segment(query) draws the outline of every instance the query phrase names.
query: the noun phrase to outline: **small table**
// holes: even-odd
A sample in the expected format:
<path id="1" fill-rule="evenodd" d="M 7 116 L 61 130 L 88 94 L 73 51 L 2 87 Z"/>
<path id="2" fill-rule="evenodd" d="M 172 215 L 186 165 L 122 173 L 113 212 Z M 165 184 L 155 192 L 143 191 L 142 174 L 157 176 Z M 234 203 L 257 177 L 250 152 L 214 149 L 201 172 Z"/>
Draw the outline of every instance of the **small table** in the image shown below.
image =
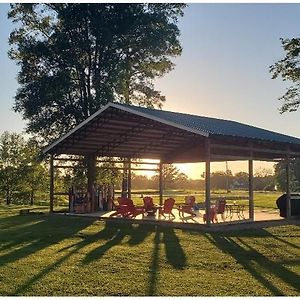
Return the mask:
<path id="1" fill-rule="evenodd" d="M 154 204 L 154 206 L 150 209 L 147 211 L 146 209 L 147 216 L 152 216 L 152 217 L 156 215 L 157 210 L 162 207 L 164 206 L 160 205 Z"/>
<path id="2" fill-rule="evenodd" d="M 225 209 L 226 207 L 226 218 L 230 217 L 230 220 L 232 220 L 234 213 L 236 214 L 239 219 L 245 219 L 244 213 L 245 205 L 243 204 L 238 204 L 232 203 L 234 204 L 226 204 Z"/>

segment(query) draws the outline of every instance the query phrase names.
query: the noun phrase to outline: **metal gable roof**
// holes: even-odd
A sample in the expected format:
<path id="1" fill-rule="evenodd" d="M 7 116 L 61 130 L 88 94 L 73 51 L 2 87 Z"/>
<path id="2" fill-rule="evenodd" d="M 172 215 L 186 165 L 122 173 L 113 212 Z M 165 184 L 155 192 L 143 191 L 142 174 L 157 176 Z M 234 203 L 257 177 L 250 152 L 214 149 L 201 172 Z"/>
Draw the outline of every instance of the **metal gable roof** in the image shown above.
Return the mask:
<path id="1" fill-rule="evenodd" d="M 161 110 L 141 107 L 137 106 L 121 104 L 117 104 L 118 106 L 130 109 L 136 111 L 137 113 L 141 113 L 170 122 L 190 129 L 194 131 L 204 132 L 210 135 L 219 135 L 237 137 L 256 139 L 283 143 L 300 144 L 300 139 L 295 137 L 290 136 L 252 126 L 234 121 L 194 115 L 175 112 Z"/>
<path id="2" fill-rule="evenodd" d="M 108 104 L 51 144 L 44 148 L 43 153 L 84 155 L 92 153 L 102 156 L 131 157 L 143 157 L 159 159 L 172 158 L 183 161 L 199 159 L 199 155 L 203 154 L 204 137 L 216 137 L 215 143 L 232 147 L 228 150 L 220 149 L 220 145 L 214 145 L 214 155 L 245 156 L 249 151 L 243 148 L 244 139 L 249 139 L 254 148 L 256 158 L 280 158 L 285 153 L 287 145 L 291 146 L 290 155 L 300 155 L 300 139 L 233 121 L 148 108 L 116 103 L 108 103 Z M 261 149 L 264 142 L 270 143 L 265 150 Z"/>

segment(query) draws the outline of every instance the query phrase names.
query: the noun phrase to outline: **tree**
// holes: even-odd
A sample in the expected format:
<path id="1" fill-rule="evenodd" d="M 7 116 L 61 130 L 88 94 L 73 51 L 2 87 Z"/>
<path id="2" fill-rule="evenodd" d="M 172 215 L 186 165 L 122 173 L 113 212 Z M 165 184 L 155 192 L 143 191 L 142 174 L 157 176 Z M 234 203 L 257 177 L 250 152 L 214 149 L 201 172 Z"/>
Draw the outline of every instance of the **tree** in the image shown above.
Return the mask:
<path id="1" fill-rule="evenodd" d="M 279 98 L 283 103 L 280 110 L 281 113 L 287 112 L 291 112 L 295 111 L 299 108 L 300 100 L 300 42 L 300 38 L 285 39 L 281 38 L 282 46 L 285 52 L 285 57 L 281 59 L 273 65 L 271 65 L 269 69 L 272 75 L 272 79 L 278 78 L 280 75 L 284 81 L 290 81 L 291 85 L 283 96 Z"/>
<path id="2" fill-rule="evenodd" d="M 36 140 L 30 138 L 26 143 L 23 152 L 24 156 L 19 169 L 18 172 L 21 176 L 20 182 L 22 191 L 28 192 L 30 196 L 30 205 L 33 205 L 38 191 L 42 192 L 46 192 L 48 188 L 48 172 L 40 156 L 40 147 Z"/>
<path id="3" fill-rule="evenodd" d="M 41 139 L 49 141 L 68 131 L 81 122 L 110 101 L 116 101 L 129 104 L 133 103 L 149 107 L 161 107 L 165 99 L 159 91 L 155 90 L 153 82 L 155 78 L 162 76 L 175 67 L 170 58 L 180 55 L 182 50 L 179 41 L 178 17 L 182 16 L 185 4 L 129 4 L 103 3 L 99 4 L 81 3 L 36 3 L 34 4 L 12 4 L 9 16 L 16 25 L 10 36 L 9 42 L 11 46 L 9 57 L 18 63 L 21 69 L 18 76 L 20 86 L 15 97 L 14 110 L 23 114 L 24 119 L 28 122 L 27 131 L 39 135 Z"/>
<path id="4" fill-rule="evenodd" d="M 99 183 L 103 183 L 116 185 L 121 182 L 122 175 L 121 171 L 113 168 L 116 167 L 116 163 L 118 163 L 118 161 L 111 161 L 109 162 L 105 162 L 101 163 L 101 168 L 97 170 L 97 180 Z"/>
<path id="5" fill-rule="evenodd" d="M 235 173 L 233 183 L 234 187 L 238 189 L 248 189 L 249 187 L 249 174 L 245 172 L 237 172 L 239 173 Z"/>
<path id="6" fill-rule="evenodd" d="M 290 162 L 290 187 L 292 191 L 299 192 L 300 190 L 300 160 L 298 159 L 291 159 Z M 286 191 L 286 161 L 282 161 L 278 162 L 275 166 L 275 181 L 278 188 L 278 189 L 282 191 Z"/>
<path id="7" fill-rule="evenodd" d="M 226 172 L 220 171 L 218 171 L 211 173 L 211 185 L 212 189 L 224 189 L 228 190 L 228 189 L 232 182 L 232 174 L 231 170 L 227 170 Z"/>
<path id="8" fill-rule="evenodd" d="M 188 184 L 188 177 L 184 172 L 183 174 L 182 172 L 178 174 L 175 179 L 175 184 L 176 184 L 178 188 L 183 188 L 183 189 L 187 188 Z"/>
<path id="9" fill-rule="evenodd" d="M 270 169 L 261 168 L 261 169 L 256 171 L 254 175 L 253 184 L 255 190 L 274 191 L 275 187 L 275 178 L 272 170 Z"/>
<path id="10" fill-rule="evenodd" d="M 47 190 L 47 181 L 48 173 L 40 157 L 40 148 L 37 142 L 33 139 L 25 140 L 21 134 L 4 132 L 0 138 L 0 190 L 5 196 L 7 204 L 10 204 L 16 193 L 29 196 L 30 200 L 30 204 L 33 204 L 37 191 L 41 192 Z"/>
<path id="11" fill-rule="evenodd" d="M 11 203 L 13 191 L 17 189 L 20 182 L 21 176 L 19 169 L 22 163 L 23 156 L 25 144 L 25 142 L 22 136 L 18 134 L 14 133 L 10 134 L 10 133 L 6 131 L 1 135 L 0 140 L 0 190 L 5 194 L 7 206 Z"/>
<path id="12" fill-rule="evenodd" d="M 170 186 L 176 179 L 180 173 L 179 169 L 173 165 L 171 164 L 164 164 L 163 167 L 162 171 L 163 183 L 163 189 L 166 189 L 166 187 L 170 187 Z"/>
<path id="13" fill-rule="evenodd" d="M 151 184 L 151 179 L 144 175 L 139 175 L 132 173 L 132 187 L 134 187 L 136 189 L 149 189 Z"/>

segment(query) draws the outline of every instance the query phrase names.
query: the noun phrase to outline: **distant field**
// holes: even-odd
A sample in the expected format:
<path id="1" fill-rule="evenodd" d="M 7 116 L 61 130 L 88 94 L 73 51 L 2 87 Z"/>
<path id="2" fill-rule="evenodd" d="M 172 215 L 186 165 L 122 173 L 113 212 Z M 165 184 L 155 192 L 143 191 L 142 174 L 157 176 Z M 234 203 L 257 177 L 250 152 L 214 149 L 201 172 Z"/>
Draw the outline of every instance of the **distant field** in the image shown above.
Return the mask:
<path id="1" fill-rule="evenodd" d="M 256 191 L 254 194 L 254 201 L 255 207 L 260 208 L 277 209 L 276 203 L 276 199 L 283 193 L 281 192 L 265 192 Z M 196 202 L 205 202 L 205 191 L 186 191 L 178 190 L 176 191 L 168 191 L 164 192 L 164 198 L 169 197 L 174 197 L 175 201 L 179 203 L 184 202 L 184 197 L 187 195 L 196 195 Z M 230 193 L 221 190 L 219 191 L 212 191 L 211 197 L 220 197 L 224 196 L 230 198 L 230 197 L 243 196 L 248 197 L 248 191 L 233 191 Z M 136 204 L 142 204 L 143 202 L 141 195 L 145 196 L 148 195 L 152 195 L 155 201 L 159 203 L 159 198 L 157 194 L 153 195 L 153 191 L 149 190 L 145 193 L 145 189 L 142 194 L 137 194 L 133 193 L 132 198 Z M 247 204 L 248 200 L 237 200 Z M 229 200 L 230 203 L 234 200 Z"/>
<path id="2" fill-rule="evenodd" d="M 105 222 L 87 218 L 42 214 L 18 215 L 18 207 L 0 206 L 0 296 L 16 295 L 21 296 L 231 296 L 300 296 L 300 290 L 300 226 L 290 225 L 249 230 L 213 233 L 209 232 L 202 232 L 147 225 L 116 224 L 110 221 Z"/>
<path id="3" fill-rule="evenodd" d="M 276 200 L 283 192 L 265 192 L 255 191 L 254 194 L 254 203 L 256 208 L 277 209 Z M 177 203 L 183 203 L 185 195 L 196 195 L 196 202 L 205 202 L 205 191 L 183 190 L 170 190 L 164 192 L 164 200 L 168 197 L 174 197 Z M 151 195 L 156 203 L 160 202 L 159 201 L 159 195 L 152 190 L 133 190 L 132 197 L 134 203 L 138 205 L 142 205 L 143 201 L 142 196 Z M 249 192 L 245 191 L 233 191 L 230 193 L 225 192 L 227 191 L 220 190 L 218 191 L 212 191 L 211 197 L 220 197 L 224 196 L 229 198 L 231 197 L 242 196 L 247 197 Z M 55 209 L 67 209 L 68 205 L 67 197 L 61 197 L 60 195 L 59 201 L 56 201 Z M 49 207 L 48 201 L 36 202 L 37 207 L 43 206 L 44 207 Z M 236 200 L 246 204 L 247 204 L 248 200 Z M 233 201 L 228 199 L 229 203 Z M 31 206 L 26 205 L 27 208 Z M 1 201 L 4 203 L 4 200 Z"/>

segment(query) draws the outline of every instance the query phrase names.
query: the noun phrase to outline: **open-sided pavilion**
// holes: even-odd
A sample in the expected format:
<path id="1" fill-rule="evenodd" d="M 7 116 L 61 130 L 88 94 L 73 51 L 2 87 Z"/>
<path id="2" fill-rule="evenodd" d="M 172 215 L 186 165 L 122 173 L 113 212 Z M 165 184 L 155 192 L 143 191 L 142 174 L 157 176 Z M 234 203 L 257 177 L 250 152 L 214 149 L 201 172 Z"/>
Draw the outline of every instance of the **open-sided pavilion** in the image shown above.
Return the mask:
<path id="1" fill-rule="evenodd" d="M 88 157 L 88 191 L 92 190 L 95 179 L 96 162 L 97 158 L 106 157 L 116 157 L 124 159 L 127 163 L 129 177 L 128 194 L 131 195 L 131 186 L 130 181 L 131 167 L 130 163 L 131 159 L 156 159 L 160 161 L 159 166 L 160 182 L 159 186 L 160 202 L 163 198 L 162 165 L 168 163 L 182 163 L 205 162 L 205 178 L 206 182 L 205 195 L 205 206 L 206 214 L 209 215 L 211 203 L 210 172 L 211 162 L 222 161 L 248 161 L 249 169 L 249 219 L 254 221 L 253 176 L 253 160 L 270 161 L 286 160 L 287 176 L 287 217 L 291 216 L 289 173 L 289 159 L 300 157 L 300 139 L 233 121 L 219 119 L 173 112 L 115 103 L 108 104 L 63 136 L 45 148 L 43 152 L 50 155 L 50 211 L 53 212 L 54 184 L 53 172 L 55 159 L 59 160 L 58 156 L 62 154 L 71 155 L 78 155 Z M 210 224 L 209 217 L 206 224 Z"/>

